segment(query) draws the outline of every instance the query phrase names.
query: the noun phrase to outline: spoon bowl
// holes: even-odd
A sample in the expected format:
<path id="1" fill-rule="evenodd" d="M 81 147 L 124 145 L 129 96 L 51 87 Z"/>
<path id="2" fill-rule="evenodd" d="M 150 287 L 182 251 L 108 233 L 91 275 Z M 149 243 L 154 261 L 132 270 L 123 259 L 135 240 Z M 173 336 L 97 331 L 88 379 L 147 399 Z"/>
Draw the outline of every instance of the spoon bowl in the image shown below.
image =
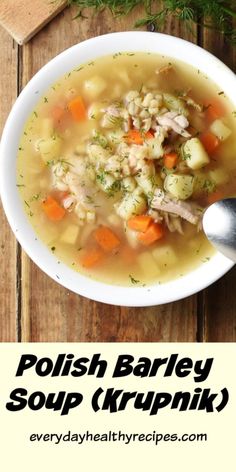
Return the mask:
<path id="1" fill-rule="evenodd" d="M 230 259 L 236 263 L 236 198 L 229 198 L 227 199 L 221 200 L 211 205 L 205 212 L 203 219 L 203 228 L 206 235 L 210 242 L 215 246 L 217 250 Z"/>

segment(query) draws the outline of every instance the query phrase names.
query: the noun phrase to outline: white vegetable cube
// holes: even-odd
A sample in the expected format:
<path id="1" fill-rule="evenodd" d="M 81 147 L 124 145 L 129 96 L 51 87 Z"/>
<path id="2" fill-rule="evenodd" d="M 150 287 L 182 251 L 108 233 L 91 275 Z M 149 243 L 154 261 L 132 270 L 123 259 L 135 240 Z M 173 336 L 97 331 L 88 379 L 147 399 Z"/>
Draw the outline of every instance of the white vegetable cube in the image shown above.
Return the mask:
<path id="1" fill-rule="evenodd" d="M 232 133 L 231 129 L 230 129 L 224 124 L 222 120 L 218 119 L 212 123 L 210 127 L 210 131 L 221 141 L 225 141 Z"/>
<path id="2" fill-rule="evenodd" d="M 163 156 L 164 152 L 164 150 L 162 144 L 158 138 L 151 138 L 147 140 L 148 153 L 148 157 L 151 159 L 158 159 Z"/>
<path id="3" fill-rule="evenodd" d="M 102 92 L 106 89 L 107 85 L 106 81 L 101 77 L 97 76 L 95 76 L 90 79 L 86 80 L 84 83 L 84 91 L 87 97 L 93 99 L 97 98 Z"/>
<path id="4" fill-rule="evenodd" d="M 160 274 L 161 271 L 156 261 L 152 255 L 149 251 L 145 251 L 145 252 L 140 253 L 137 258 L 137 260 L 138 264 L 145 275 L 148 271 L 148 273 L 150 277 L 154 277 Z"/>
<path id="5" fill-rule="evenodd" d="M 97 184 L 101 189 L 102 190 L 107 193 L 111 192 L 111 193 L 115 192 L 115 188 L 114 186 L 116 182 L 116 179 L 110 174 L 104 172 L 100 174 L 97 174 L 97 179 L 96 177 L 97 183 Z"/>
<path id="6" fill-rule="evenodd" d="M 146 209 L 146 202 L 145 198 L 141 195 L 137 194 L 135 189 L 134 193 L 128 194 L 123 198 L 123 199 L 120 204 L 119 204 L 115 207 L 117 213 L 122 219 L 127 220 L 132 216 L 142 214 Z"/>
<path id="7" fill-rule="evenodd" d="M 103 114 L 104 103 L 99 102 L 95 102 L 93 103 L 92 103 L 88 110 L 88 118 L 91 119 L 96 119 L 96 120 L 101 118 Z"/>
<path id="8" fill-rule="evenodd" d="M 201 168 L 209 164 L 210 160 L 210 159 L 203 145 L 199 139 L 195 137 L 188 140 L 183 146 L 182 150 L 183 156 L 186 161 L 186 163 L 191 169 L 196 170 Z"/>
<path id="9" fill-rule="evenodd" d="M 79 234 L 79 227 L 73 224 L 70 224 L 64 231 L 61 235 L 60 237 L 60 241 L 67 244 L 71 244 L 71 245 L 75 244 Z"/>
<path id="10" fill-rule="evenodd" d="M 61 140 L 58 136 L 54 136 L 47 139 L 43 139 L 39 140 L 37 144 L 37 148 L 39 151 L 44 162 L 46 163 L 51 160 L 60 158 L 59 157 L 59 156 L 61 148 Z"/>
<path id="11" fill-rule="evenodd" d="M 53 120 L 50 118 L 45 118 L 42 120 L 41 129 L 42 137 L 46 139 L 52 137 L 54 131 Z"/>
<path id="12" fill-rule="evenodd" d="M 221 168 L 219 168 L 209 171 L 209 175 L 210 179 L 211 180 L 217 185 L 221 185 L 226 184 L 229 180 L 229 175 L 226 170 L 225 170 Z"/>
<path id="13" fill-rule="evenodd" d="M 194 177 L 190 175 L 184 175 L 170 174 L 166 176 L 164 183 L 164 189 L 173 195 L 175 198 L 183 200 L 187 199 L 192 195 L 194 186 Z"/>
<path id="14" fill-rule="evenodd" d="M 165 245 L 161 245 L 156 247 L 152 252 L 152 254 L 153 258 L 157 261 L 158 265 L 163 268 L 165 267 L 169 267 L 173 266 L 178 262 L 178 258 L 176 253 L 173 248 L 170 245 L 166 244 Z"/>
<path id="15" fill-rule="evenodd" d="M 134 178 L 132 177 L 124 177 L 122 181 L 122 185 L 123 189 L 127 192 L 133 192 L 135 190 L 136 186 L 136 182 Z"/>
<path id="16" fill-rule="evenodd" d="M 136 231 L 132 230 L 127 226 L 125 224 L 125 235 L 129 244 L 131 248 L 136 249 L 140 246 L 139 242 L 137 238 L 138 234 Z"/>

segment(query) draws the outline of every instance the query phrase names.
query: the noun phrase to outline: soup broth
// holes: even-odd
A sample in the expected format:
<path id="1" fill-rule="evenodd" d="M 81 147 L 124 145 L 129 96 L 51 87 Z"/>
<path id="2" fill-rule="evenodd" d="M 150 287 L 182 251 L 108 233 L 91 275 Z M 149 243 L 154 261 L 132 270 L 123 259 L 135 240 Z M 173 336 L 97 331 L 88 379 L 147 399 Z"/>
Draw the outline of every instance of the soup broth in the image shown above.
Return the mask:
<path id="1" fill-rule="evenodd" d="M 103 57 L 77 68 L 58 80 L 41 98 L 25 125 L 19 148 L 17 163 L 17 183 L 25 210 L 37 234 L 57 259 L 77 271 L 98 280 L 119 285 L 142 285 L 165 282 L 182 276 L 210 259 L 215 252 L 202 232 L 201 221 L 204 210 L 208 205 L 219 199 L 235 195 L 236 163 L 236 112 L 226 96 L 210 79 L 199 71 L 181 62 L 160 55 L 144 53 L 118 53 L 112 56 Z"/>

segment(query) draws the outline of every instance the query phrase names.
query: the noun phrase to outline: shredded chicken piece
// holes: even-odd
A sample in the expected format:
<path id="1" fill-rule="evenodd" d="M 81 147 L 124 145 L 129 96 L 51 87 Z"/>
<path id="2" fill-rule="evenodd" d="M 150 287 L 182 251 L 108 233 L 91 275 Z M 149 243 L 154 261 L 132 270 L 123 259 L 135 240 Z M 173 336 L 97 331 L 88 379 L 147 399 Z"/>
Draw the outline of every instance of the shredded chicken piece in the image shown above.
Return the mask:
<path id="1" fill-rule="evenodd" d="M 187 119 L 182 115 L 180 115 L 176 112 L 168 112 L 163 115 L 157 117 L 157 122 L 162 126 L 166 127 L 166 128 L 174 131 L 178 134 L 182 136 L 188 138 L 192 135 L 185 130 L 189 125 L 189 123 Z"/>
<path id="2" fill-rule="evenodd" d="M 172 70 L 173 70 L 173 66 L 172 64 L 168 64 L 168 65 L 163 66 L 157 69 L 155 72 L 157 75 L 162 74 L 166 74 Z"/>
<path id="3" fill-rule="evenodd" d="M 197 110 L 197 111 L 202 112 L 203 108 L 203 106 L 199 104 L 194 100 L 190 97 L 186 95 L 187 96 L 183 96 L 180 98 L 185 101 L 187 105 L 192 107 Z"/>
<path id="4" fill-rule="evenodd" d="M 197 225 L 200 220 L 200 213 L 194 204 L 189 203 L 170 198 L 169 196 L 164 193 L 161 189 L 155 189 L 154 196 L 151 203 L 152 208 L 166 212 L 175 214 L 188 221 L 192 224 Z"/>
<path id="5" fill-rule="evenodd" d="M 181 221 L 180 219 L 181 218 L 176 215 L 172 215 L 168 213 L 164 212 L 164 219 L 167 226 L 170 232 L 178 232 L 178 233 L 183 235 L 184 234 Z"/>
<path id="6" fill-rule="evenodd" d="M 115 106 L 111 106 L 113 105 L 110 106 L 105 110 L 107 114 L 109 114 L 111 116 L 117 117 L 121 116 L 121 109 Z"/>

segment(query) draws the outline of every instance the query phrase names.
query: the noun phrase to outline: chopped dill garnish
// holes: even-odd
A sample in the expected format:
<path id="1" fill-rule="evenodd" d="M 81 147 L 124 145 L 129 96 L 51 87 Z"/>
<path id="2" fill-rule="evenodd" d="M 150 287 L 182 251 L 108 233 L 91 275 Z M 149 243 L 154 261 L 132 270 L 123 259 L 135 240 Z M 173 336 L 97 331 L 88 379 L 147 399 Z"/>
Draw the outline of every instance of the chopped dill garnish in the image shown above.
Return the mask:
<path id="1" fill-rule="evenodd" d="M 129 277 L 132 284 L 136 284 L 140 283 L 140 280 L 135 279 L 130 273 L 129 276 Z"/>
<path id="2" fill-rule="evenodd" d="M 48 103 L 48 99 L 45 95 L 44 99 L 44 103 Z"/>
<path id="3" fill-rule="evenodd" d="M 148 26 L 152 25 L 158 31 L 170 17 L 176 18 L 186 25 L 190 30 L 193 23 L 202 25 L 205 28 L 214 29 L 224 35 L 226 39 L 236 45 L 236 29 L 232 21 L 236 16 L 236 10 L 232 2 L 225 0 L 161 0 L 146 1 L 138 0 L 68 0 L 68 4 L 78 5 L 79 11 L 78 17 L 83 16 L 83 8 L 92 8 L 98 11 L 104 10 L 106 8 L 110 10 L 114 16 L 127 15 L 138 6 L 144 7 L 144 14 L 136 22 L 134 26 L 139 27 Z M 118 55 L 113 55 L 114 59 Z"/>

